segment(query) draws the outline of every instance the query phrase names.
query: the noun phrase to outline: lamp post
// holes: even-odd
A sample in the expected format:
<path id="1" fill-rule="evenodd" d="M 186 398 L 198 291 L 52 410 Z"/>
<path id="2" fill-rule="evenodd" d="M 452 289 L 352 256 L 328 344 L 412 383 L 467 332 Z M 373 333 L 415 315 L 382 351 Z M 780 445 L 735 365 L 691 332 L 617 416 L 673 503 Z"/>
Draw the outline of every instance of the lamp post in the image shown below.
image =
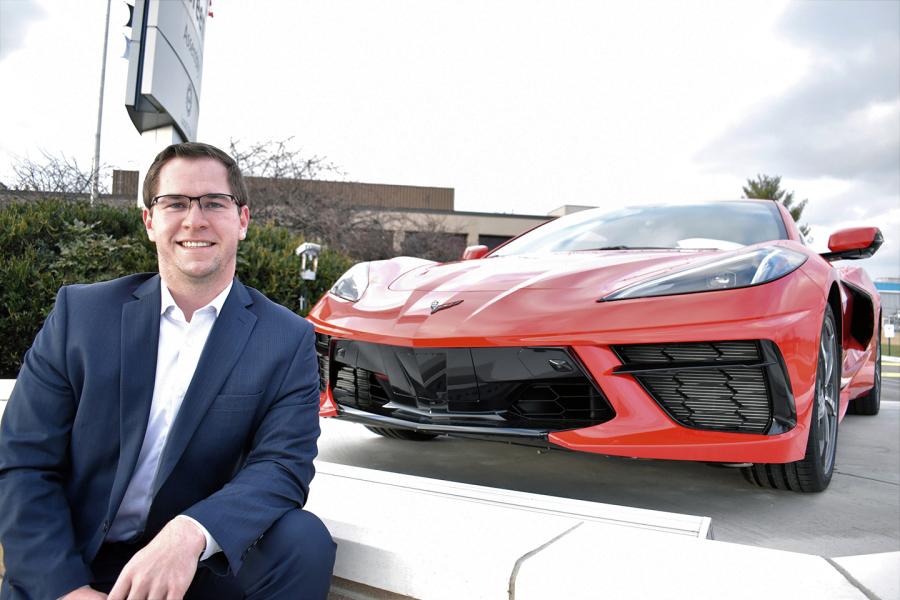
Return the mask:
<path id="1" fill-rule="evenodd" d="M 318 264 L 318 256 L 321 251 L 321 245 L 309 242 L 304 242 L 295 249 L 295 254 L 301 257 L 301 280 L 306 281 L 315 281 L 316 275 Z M 300 309 L 305 310 L 310 303 L 304 290 L 299 298 Z"/>

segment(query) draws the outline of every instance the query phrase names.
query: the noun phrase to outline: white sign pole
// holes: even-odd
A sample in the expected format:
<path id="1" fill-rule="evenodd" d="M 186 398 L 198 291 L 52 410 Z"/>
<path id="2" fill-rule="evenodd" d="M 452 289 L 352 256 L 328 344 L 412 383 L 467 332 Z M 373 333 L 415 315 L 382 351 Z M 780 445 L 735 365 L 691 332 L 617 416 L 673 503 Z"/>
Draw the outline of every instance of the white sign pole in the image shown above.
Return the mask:
<path id="1" fill-rule="evenodd" d="M 106 20 L 103 45 L 102 60 L 99 91 L 98 111 L 93 162 L 91 174 L 91 184 L 90 203 L 92 204 L 98 199 L 99 193 L 100 146 L 101 140 L 101 132 L 106 68 L 110 18 L 111 0 L 107 0 Z"/>
<path id="2" fill-rule="evenodd" d="M 174 126 L 171 125 L 146 131 L 141 134 L 141 160 L 139 166 L 139 172 L 137 198 L 137 203 L 139 207 L 144 207 L 143 196 L 143 187 L 146 171 L 158 153 L 171 144 L 181 143 L 185 141 Z"/>

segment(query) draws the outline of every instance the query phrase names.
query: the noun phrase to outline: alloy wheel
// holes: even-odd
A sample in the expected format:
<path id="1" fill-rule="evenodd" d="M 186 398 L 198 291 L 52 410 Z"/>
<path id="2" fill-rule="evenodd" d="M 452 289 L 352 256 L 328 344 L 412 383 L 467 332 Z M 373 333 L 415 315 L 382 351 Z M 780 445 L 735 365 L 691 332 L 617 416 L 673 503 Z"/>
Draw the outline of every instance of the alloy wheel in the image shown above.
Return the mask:
<path id="1" fill-rule="evenodd" d="M 830 320 L 826 320 L 823 326 L 819 350 L 816 388 L 818 397 L 816 402 L 817 436 L 816 441 L 824 472 L 830 472 L 833 466 L 838 420 L 838 404 L 839 398 L 834 371 L 837 362 L 834 323 Z"/>

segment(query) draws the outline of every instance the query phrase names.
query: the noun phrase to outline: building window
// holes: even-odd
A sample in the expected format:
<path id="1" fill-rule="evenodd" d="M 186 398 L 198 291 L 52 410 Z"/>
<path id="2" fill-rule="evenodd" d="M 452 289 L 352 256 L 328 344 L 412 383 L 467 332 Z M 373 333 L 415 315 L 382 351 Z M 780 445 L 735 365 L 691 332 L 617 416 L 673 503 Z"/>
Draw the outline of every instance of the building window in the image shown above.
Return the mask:
<path id="1" fill-rule="evenodd" d="M 483 234 L 479 234 L 479 244 L 487 246 L 488 248 L 492 250 L 501 244 L 513 238 L 511 236 L 493 235 Z"/>
<path id="2" fill-rule="evenodd" d="M 412 256 L 440 262 L 459 260 L 466 246 L 466 235 L 442 232 L 414 232 L 405 232 L 404 238 L 401 244 L 401 254 L 408 256 Z"/>

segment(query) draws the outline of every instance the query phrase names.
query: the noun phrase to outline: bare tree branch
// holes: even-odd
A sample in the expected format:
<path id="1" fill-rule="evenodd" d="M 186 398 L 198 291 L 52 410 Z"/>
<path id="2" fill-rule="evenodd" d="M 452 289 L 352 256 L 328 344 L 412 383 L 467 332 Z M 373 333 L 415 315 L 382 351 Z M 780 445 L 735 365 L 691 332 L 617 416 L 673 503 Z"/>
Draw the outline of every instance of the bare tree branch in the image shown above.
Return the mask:
<path id="1" fill-rule="evenodd" d="M 394 242 L 394 232 L 411 232 L 410 243 L 401 248 L 401 252 L 429 258 L 458 259 L 461 254 L 458 237 L 449 238 L 438 235 L 444 232 L 443 221 L 436 218 L 411 218 L 398 215 L 397 211 L 382 211 L 356 205 L 333 188 L 305 185 L 304 182 L 326 176 L 336 179 L 346 175 L 335 164 L 320 156 L 304 156 L 301 149 L 294 147 L 291 137 L 280 141 L 268 141 L 246 145 L 237 140 L 230 140 L 229 152 L 236 160 L 247 178 L 252 212 L 255 219 L 285 227 L 304 236 L 308 240 L 324 244 L 345 253 L 358 260 L 370 260 L 388 258 L 397 254 Z"/>
<path id="2" fill-rule="evenodd" d="M 232 139 L 229 143 L 229 152 L 236 161 L 245 175 L 278 179 L 284 178 L 293 179 L 319 179 L 321 174 L 328 173 L 337 178 L 345 175 L 337 165 L 320 156 L 304 157 L 301 149 L 293 147 L 293 136 L 283 140 L 252 143 L 247 147 L 238 140 Z"/>
<path id="3" fill-rule="evenodd" d="M 54 155 L 42 149 L 42 160 L 36 161 L 29 158 L 17 158 L 13 161 L 12 168 L 15 178 L 13 189 L 21 190 L 46 192 L 50 194 L 67 198 L 83 194 L 89 194 L 91 190 L 91 168 L 80 165 L 76 158 L 67 156 L 64 154 Z M 108 193 L 108 182 L 110 169 L 108 165 L 101 165 L 100 188 L 102 193 Z"/>

